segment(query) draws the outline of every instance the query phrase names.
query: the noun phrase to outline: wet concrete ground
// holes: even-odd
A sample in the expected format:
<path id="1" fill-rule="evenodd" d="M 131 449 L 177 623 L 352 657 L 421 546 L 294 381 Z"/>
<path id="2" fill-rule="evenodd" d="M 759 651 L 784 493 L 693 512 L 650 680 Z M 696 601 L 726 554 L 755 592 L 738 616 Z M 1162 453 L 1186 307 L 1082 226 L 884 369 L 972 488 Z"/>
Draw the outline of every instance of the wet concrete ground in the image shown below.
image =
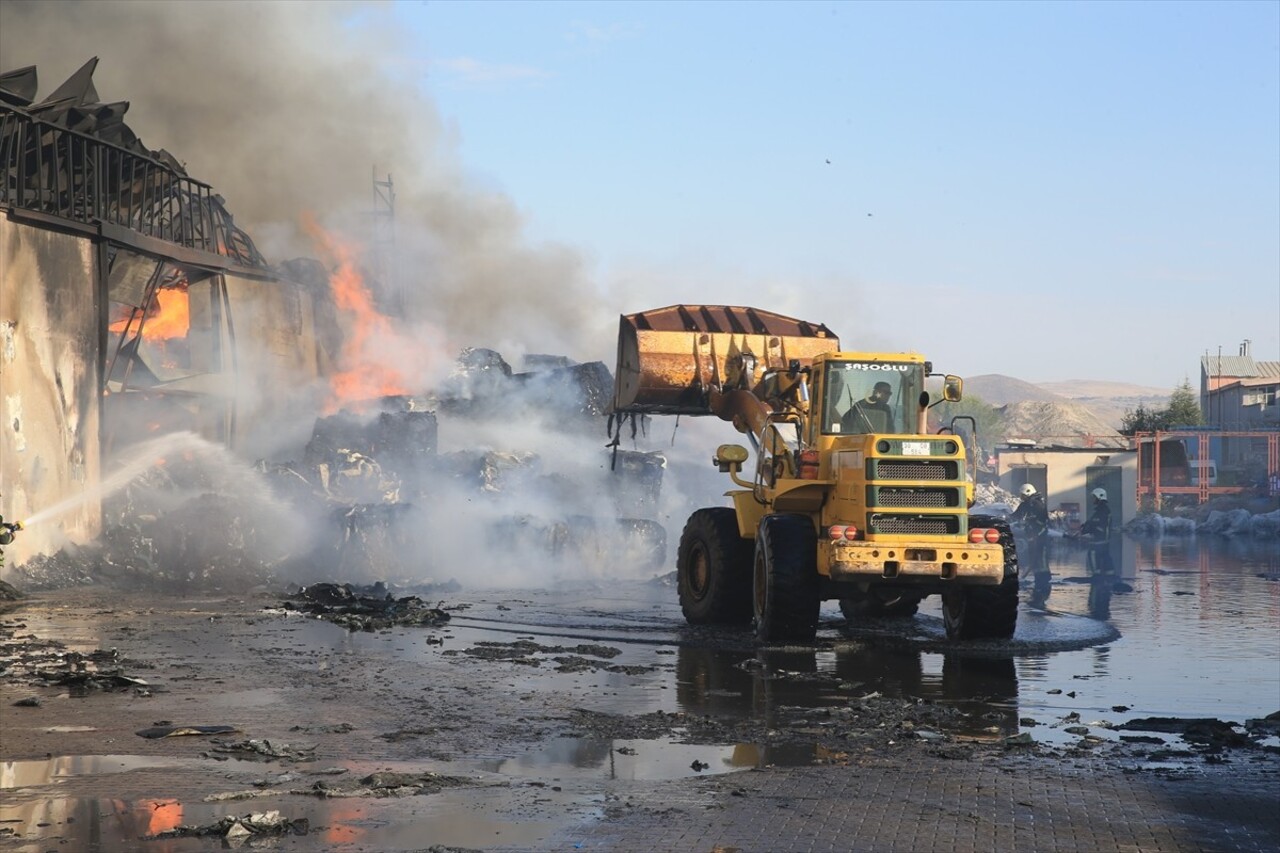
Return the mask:
<path id="1" fill-rule="evenodd" d="M 1055 582 L 1041 607 L 1024 605 L 1012 643 L 947 644 L 933 600 L 913 619 L 848 626 L 831 605 L 813 648 L 757 649 L 747 631 L 693 630 L 682 623 L 673 587 L 660 581 L 502 593 L 465 590 L 445 596 L 451 619 L 445 627 L 358 632 L 282 610 L 272 590 L 241 596 L 158 599 L 94 589 L 42 593 L 3 618 L 5 675 L 0 680 L 0 850 L 218 850 L 219 838 L 141 838 L 270 809 L 308 824 L 308 834 L 261 840 L 281 850 L 553 849 L 924 849 L 950 837 L 953 849 L 1015 842 L 1039 849 L 1273 849 L 1280 844 L 1280 819 L 1263 805 L 1280 797 L 1280 737 L 1257 731 L 1243 745 L 1190 744 L 1175 734 L 1115 728 L 1146 717 L 1213 717 L 1240 724 L 1280 711 L 1280 558 L 1273 543 L 1125 540 L 1119 589 L 1104 604 L 1087 580 L 1082 553 L 1060 543 L 1051 558 Z M 24 674 L 42 639 L 75 651 L 117 648 L 125 672 L 149 685 L 90 691 L 36 685 Z M 992 804 L 977 796 L 968 812 L 926 807 L 931 797 L 974 799 L 973 785 L 999 791 L 1006 778 L 1032 780 Z M 237 734 L 146 739 L 133 733 L 159 723 L 236 726 Z M 852 815 L 889 794 L 912 808 L 852 827 Z M 1234 806 L 1151 792 L 1161 786 L 1229 795 Z M 416 785 L 378 787 L 361 781 L 386 768 L 414 776 Z M 251 740 L 270 741 L 276 758 L 232 748 Z M 778 808 L 808 815 L 783 831 Z M 917 825 L 933 820 L 929 846 Z"/>

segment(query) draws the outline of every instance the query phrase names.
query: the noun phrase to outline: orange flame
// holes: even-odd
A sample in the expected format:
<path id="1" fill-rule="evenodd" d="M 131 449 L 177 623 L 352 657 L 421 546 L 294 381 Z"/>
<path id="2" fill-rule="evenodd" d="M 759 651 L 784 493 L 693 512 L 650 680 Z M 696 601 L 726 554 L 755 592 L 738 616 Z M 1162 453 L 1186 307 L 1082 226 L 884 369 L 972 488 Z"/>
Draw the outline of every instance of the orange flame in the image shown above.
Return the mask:
<path id="1" fill-rule="evenodd" d="M 186 337 L 190 328 L 189 297 L 186 290 L 162 289 L 155 292 L 153 299 L 146 309 L 145 321 L 142 327 L 142 335 L 144 339 L 155 341 Z M 124 332 L 132 324 L 136 327 L 135 312 L 111 324 L 108 329 L 114 333 Z"/>
<path id="2" fill-rule="evenodd" d="M 335 303 L 348 328 L 336 372 L 330 377 L 330 394 L 325 406 L 325 414 L 331 414 L 343 408 L 358 408 L 362 404 L 380 397 L 409 393 L 404 372 L 399 365 L 390 363 L 384 352 L 397 350 L 404 354 L 416 352 L 420 347 L 397 332 L 387 317 L 376 310 L 371 294 L 358 268 L 358 247 L 324 230 L 309 216 L 303 216 L 303 226 L 330 267 L 329 281 Z"/>

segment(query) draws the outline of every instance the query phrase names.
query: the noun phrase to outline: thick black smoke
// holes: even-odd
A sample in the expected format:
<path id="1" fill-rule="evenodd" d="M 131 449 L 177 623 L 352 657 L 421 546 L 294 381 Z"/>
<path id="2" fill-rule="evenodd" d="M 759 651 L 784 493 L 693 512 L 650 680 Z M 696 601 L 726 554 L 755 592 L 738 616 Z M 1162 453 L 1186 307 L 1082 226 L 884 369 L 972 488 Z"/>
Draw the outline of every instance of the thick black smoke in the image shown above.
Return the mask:
<path id="1" fill-rule="evenodd" d="M 168 150 L 197 178 L 211 184 L 273 262 L 315 253 L 298 224 L 305 213 L 359 240 L 368 226 L 375 174 L 394 178 L 399 272 L 409 319 L 430 324 L 423 334 L 448 335 L 451 344 L 491 346 L 509 353 L 558 352 L 586 361 L 608 355 L 617 312 L 603 306 L 576 250 L 560 245 L 530 245 L 524 237 L 522 215 L 510 198 L 467 179 L 459 161 L 457 144 L 435 106 L 403 72 L 401 37 L 392 25 L 389 4 L 261 2 L 97 2 L 4 0 L 0 5 L 0 71 L 37 65 L 43 98 L 92 56 L 101 58 L 94 79 L 102 102 L 127 101 L 132 105 L 125 119 L 147 148 Z"/>

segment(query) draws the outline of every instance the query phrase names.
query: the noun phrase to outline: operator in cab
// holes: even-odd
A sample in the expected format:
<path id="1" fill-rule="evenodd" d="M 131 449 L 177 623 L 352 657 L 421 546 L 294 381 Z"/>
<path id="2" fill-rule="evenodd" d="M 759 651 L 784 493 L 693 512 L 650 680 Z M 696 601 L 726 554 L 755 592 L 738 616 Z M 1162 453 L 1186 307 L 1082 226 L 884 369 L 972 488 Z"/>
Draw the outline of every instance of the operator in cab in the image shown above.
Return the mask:
<path id="1" fill-rule="evenodd" d="M 888 402 L 892 395 L 892 388 L 888 382 L 876 382 L 869 396 L 856 402 L 841 418 L 841 431 L 847 433 L 896 433 L 893 412 Z"/>

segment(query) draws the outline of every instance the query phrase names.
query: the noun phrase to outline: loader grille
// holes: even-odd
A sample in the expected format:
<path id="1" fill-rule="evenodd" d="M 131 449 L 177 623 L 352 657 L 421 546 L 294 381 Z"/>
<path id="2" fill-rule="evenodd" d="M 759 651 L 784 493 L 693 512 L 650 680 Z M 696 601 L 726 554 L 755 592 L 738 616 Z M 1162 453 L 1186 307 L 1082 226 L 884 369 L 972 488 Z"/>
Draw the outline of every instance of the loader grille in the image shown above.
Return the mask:
<path id="1" fill-rule="evenodd" d="M 873 459 L 869 462 L 870 469 L 869 474 L 870 479 L 915 480 L 946 481 L 959 479 L 958 463 L 954 460 L 930 461 L 923 460 L 917 461 Z"/>
<path id="2" fill-rule="evenodd" d="M 926 516 L 885 514 L 873 514 L 870 519 L 870 532 L 875 533 L 919 535 L 942 535 L 961 533 L 961 521 L 959 517 L 951 515 L 930 515 Z"/>
<path id="3" fill-rule="evenodd" d="M 900 508 L 918 507 L 923 508 L 944 508 L 961 506 L 960 489 L 955 487 L 932 487 L 920 488 L 898 487 L 881 487 L 869 486 L 867 490 L 867 505 Z"/>

